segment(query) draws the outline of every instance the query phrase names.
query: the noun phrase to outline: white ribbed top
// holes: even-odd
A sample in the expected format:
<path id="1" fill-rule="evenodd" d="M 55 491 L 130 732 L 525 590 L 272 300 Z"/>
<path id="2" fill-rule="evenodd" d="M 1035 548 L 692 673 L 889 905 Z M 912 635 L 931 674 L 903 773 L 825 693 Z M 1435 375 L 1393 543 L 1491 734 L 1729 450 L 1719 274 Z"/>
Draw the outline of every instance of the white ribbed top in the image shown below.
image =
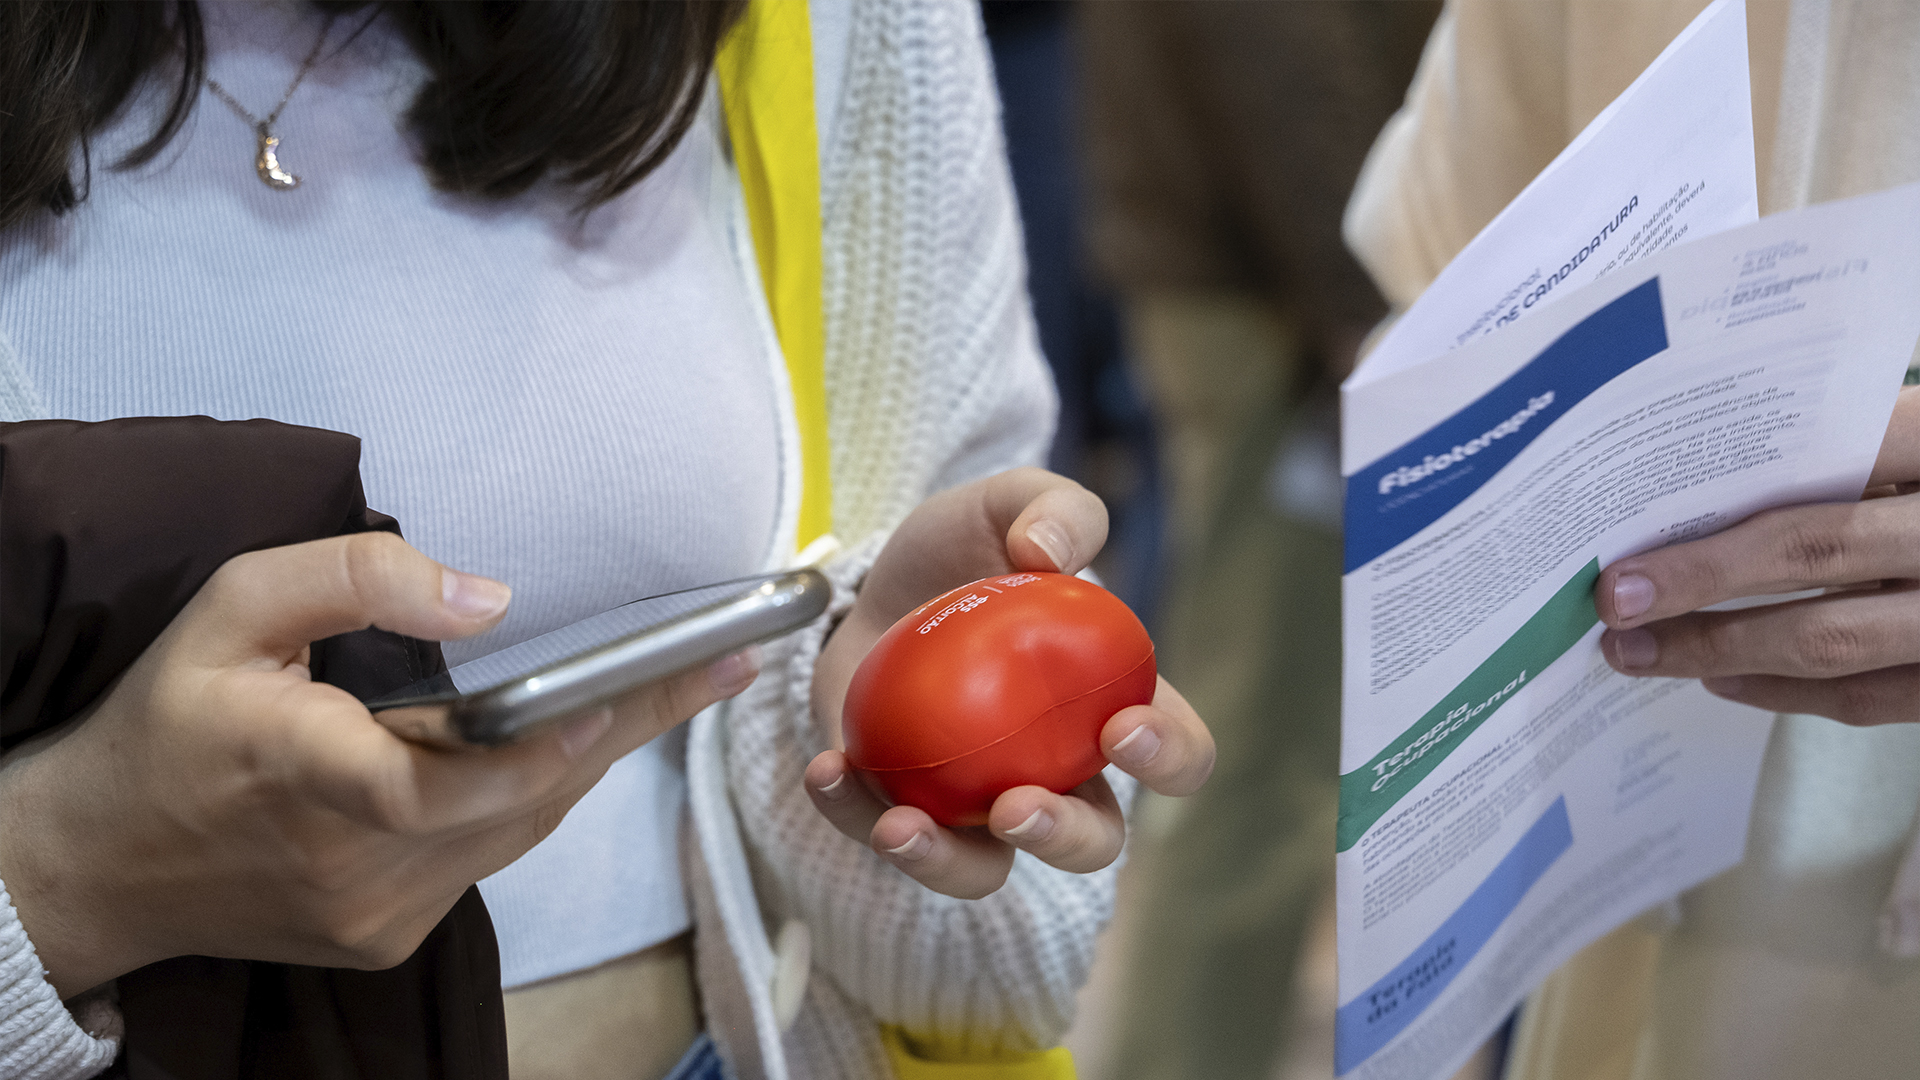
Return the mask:
<path id="1" fill-rule="evenodd" d="M 781 491 L 776 395 L 767 350 L 730 232 L 736 187 L 724 161 L 710 108 L 669 161 L 641 186 L 580 221 L 556 191 L 495 205 L 435 192 L 414 160 L 397 119 L 423 74 L 404 42 L 378 22 L 338 53 L 331 43 L 278 120 L 282 166 L 304 179 L 297 191 L 271 190 L 254 175 L 252 130 L 209 92 L 159 163 L 130 174 L 99 167 L 151 130 L 142 106 L 96 142 L 91 197 L 75 212 L 0 235 L 0 324 L 53 416 L 83 419 L 202 413 L 225 419 L 266 417 L 360 434 L 368 503 L 398 517 L 411 543 L 449 565 L 503 579 L 516 588 L 509 615 L 494 632 L 445 650 L 455 664 L 646 594 L 753 573 L 766 563 Z M 678 751 L 662 743 L 621 762 L 546 843 L 484 886 L 497 924 L 508 986 L 593 964 L 679 933 L 689 924 L 673 851 L 685 783 Z M 258 116 L 278 102 L 326 19 L 307 4 L 206 3 L 210 75 Z M 344 42 L 365 15 L 336 19 L 329 41 Z"/>

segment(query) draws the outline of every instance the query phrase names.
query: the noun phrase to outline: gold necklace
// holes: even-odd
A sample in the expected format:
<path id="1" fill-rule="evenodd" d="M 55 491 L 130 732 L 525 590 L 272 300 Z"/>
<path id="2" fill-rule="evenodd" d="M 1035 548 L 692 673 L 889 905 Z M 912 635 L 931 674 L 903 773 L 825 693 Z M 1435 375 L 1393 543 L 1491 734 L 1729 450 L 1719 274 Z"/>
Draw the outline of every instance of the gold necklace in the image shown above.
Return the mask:
<path id="1" fill-rule="evenodd" d="M 281 140 L 271 132 L 272 127 L 294 93 L 316 63 L 334 20 L 334 15 L 329 14 L 316 41 L 277 105 L 264 119 L 256 117 L 246 109 L 212 77 L 205 78 L 206 87 L 257 133 L 257 146 L 255 164 L 256 172 L 263 183 L 276 190 L 290 190 L 298 187 L 302 181 L 299 177 L 283 170 L 277 158 L 277 149 Z"/>

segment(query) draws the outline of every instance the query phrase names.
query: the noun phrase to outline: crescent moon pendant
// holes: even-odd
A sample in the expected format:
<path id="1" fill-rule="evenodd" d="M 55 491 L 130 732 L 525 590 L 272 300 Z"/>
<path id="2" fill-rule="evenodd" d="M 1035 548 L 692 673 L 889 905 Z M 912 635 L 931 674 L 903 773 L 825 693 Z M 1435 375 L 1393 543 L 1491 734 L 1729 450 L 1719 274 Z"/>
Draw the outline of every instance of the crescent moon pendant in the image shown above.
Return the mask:
<path id="1" fill-rule="evenodd" d="M 256 170 L 262 182 L 271 188 L 278 190 L 290 190 L 299 186 L 301 182 L 299 177 L 283 170 L 277 158 L 276 149 L 281 140 L 263 130 L 258 134 L 258 147 L 256 159 Z"/>

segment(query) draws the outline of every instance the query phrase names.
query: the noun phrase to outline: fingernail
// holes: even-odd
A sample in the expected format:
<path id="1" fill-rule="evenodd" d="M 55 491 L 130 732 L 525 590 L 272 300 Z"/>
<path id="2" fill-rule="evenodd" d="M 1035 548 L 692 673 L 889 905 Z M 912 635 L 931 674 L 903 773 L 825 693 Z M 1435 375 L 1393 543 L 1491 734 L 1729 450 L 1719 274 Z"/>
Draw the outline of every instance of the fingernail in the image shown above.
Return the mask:
<path id="1" fill-rule="evenodd" d="M 565 728 L 561 736 L 561 749 L 569 759 L 577 759 L 595 744 L 612 725 L 612 713 L 610 708 L 603 708 L 570 722 Z"/>
<path id="2" fill-rule="evenodd" d="M 1654 601 L 1654 587 L 1650 579 L 1639 575 L 1625 574 L 1616 579 L 1613 594 L 1613 604 L 1618 619 L 1632 619 L 1650 610 Z"/>
<path id="3" fill-rule="evenodd" d="M 1115 762 L 1128 769 L 1138 769 L 1147 765 L 1157 754 L 1161 746 L 1161 739 L 1147 725 L 1142 725 L 1114 746 L 1110 756 Z"/>
<path id="4" fill-rule="evenodd" d="M 1055 822 L 1051 815 L 1043 810 L 1036 810 L 1033 814 L 1019 825 L 1006 830 L 1006 835 L 1025 843 L 1031 843 L 1045 840 L 1053 830 Z"/>
<path id="5" fill-rule="evenodd" d="M 932 839 L 923 832 L 916 832 L 910 840 L 895 848 L 888 849 L 885 854 L 905 861 L 917 861 L 924 858 L 931 849 Z"/>
<path id="6" fill-rule="evenodd" d="M 442 592 L 444 605 L 461 615 L 476 618 L 493 616 L 504 610 L 509 602 L 511 590 L 506 584 L 487 578 L 442 567 Z"/>
<path id="7" fill-rule="evenodd" d="M 851 787 L 848 774 L 843 772 L 831 783 L 815 789 L 819 794 L 830 801 L 841 801 L 851 793 Z"/>
<path id="8" fill-rule="evenodd" d="M 1025 537 L 1043 550 L 1052 561 L 1056 570 L 1064 571 L 1069 564 L 1073 553 L 1072 544 L 1063 528 L 1054 522 L 1045 519 L 1033 522 L 1026 530 Z"/>
<path id="9" fill-rule="evenodd" d="M 1658 645 L 1654 636 L 1649 630 L 1636 628 L 1616 632 L 1614 639 L 1615 654 L 1623 668 L 1638 669 L 1652 666 L 1658 658 Z"/>
<path id="10" fill-rule="evenodd" d="M 708 678 L 714 691 L 726 697 L 730 697 L 746 689 L 758 676 L 760 665 L 760 651 L 756 645 L 716 661 L 708 669 Z"/>

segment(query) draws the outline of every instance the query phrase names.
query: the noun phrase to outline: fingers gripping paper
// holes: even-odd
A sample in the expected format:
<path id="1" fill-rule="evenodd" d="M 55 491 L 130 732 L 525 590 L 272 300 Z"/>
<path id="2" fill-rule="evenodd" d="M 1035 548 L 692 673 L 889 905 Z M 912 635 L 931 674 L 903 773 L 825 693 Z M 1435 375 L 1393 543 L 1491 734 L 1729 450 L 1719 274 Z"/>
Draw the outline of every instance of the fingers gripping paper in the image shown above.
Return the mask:
<path id="1" fill-rule="evenodd" d="M 1693 681 L 1622 677 L 1602 660 L 1592 589 L 1601 568 L 1624 555 L 1719 530 L 1769 506 L 1859 497 L 1920 329 L 1920 186 L 1756 221 L 1743 9 L 1718 1 L 1449 267 L 1343 389 L 1345 504 L 1343 734 L 1338 841 L 1339 992 L 1335 1071 L 1344 1076 L 1422 1080 L 1455 1070 L 1541 978 L 1577 950 L 1630 917 L 1739 861 L 1771 716 L 1712 697 Z"/>

